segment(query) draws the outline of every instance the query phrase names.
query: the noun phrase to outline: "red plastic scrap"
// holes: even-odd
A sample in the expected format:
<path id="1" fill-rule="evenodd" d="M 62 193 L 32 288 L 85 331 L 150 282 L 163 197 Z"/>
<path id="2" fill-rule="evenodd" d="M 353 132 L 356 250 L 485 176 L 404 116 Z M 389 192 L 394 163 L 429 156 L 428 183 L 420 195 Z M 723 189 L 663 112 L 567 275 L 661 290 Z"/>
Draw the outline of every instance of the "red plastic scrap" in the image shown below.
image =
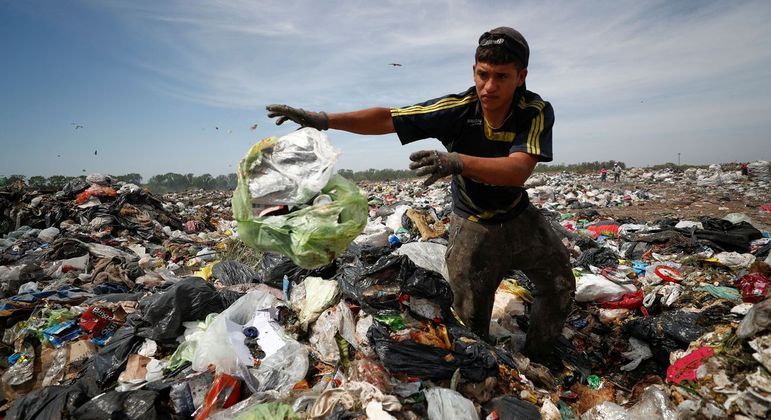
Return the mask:
<path id="1" fill-rule="evenodd" d="M 668 367 L 667 372 L 667 382 L 679 384 L 683 381 L 696 381 L 697 377 L 697 370 L 703 363 L 714 355 L 714 351 L 712 347 L 705 346 L 698 349 L 683 357 Z"/>
<path id="2" fill-rule="evenodd" d="M 765 211 L 771 213 L 771 204 L 766 204 L 768 205 L 762 205 L 761 204 L 760 209 Z"/>
<path id="3" fill-rule="evenodd" d="M 735 286 L 741 290 L 743 301 L 750 303 L 756 303 L 761 301 L 768 295 L 769 289 L 769 278 L 762 273 L 752 273 L 744 276 L 735 281 Z"/>
<path id="4" fill-rule="evenodd" d="M 600 236 L 617 237 L 618 235 L 619 225 L 615 224 L 608 224 L 610 225 L 588 226 L 586 229 L 591 232 L 594 239 Z"/>
<path id="5" fill-rule="evenodd" d="M 117 197 L 117 192 L 110 187 L 106 186 L 99 186 L 95 185 L 90 187 L 76 196 L 76 204 L 82 204 L 88 201 L 90 197 L 94 196 L 99 197 Z"/>
<path id="6" fill-rule="evenodd" d="M 197 413 L 195 419 L 200 420 L 206 419 L 213 410 L 227 408 L 239 402 L 241 394 L 241 381 L 237 378 L 226 374 L 222 374 L 216 378 L 205 398 L 204 402 Z"/>
<path id="7" fill-rule="evenodd" d="M 601 304 L 602 307 L 608 309 L 636 309 L 642 306 L 644 297 L 644 293 L 642 289 L 641 289 L 636 292 L 624 294 L 621 299 L 613 301 L 605 302 Z"/>
<path id="8" fill-rule="evenodd" d="M 80 327 L 87 332 L 97 336 L 101 335 L 109 326 L 111 331 L 118 327 L 112 325 L 113 315 L 112 311 L 106 308 L 95 306 L 91 306 L 82 315 L 79 322 Z"/>
<path id="9" fill-rule="evenodd" d="M 667 282 L 676 283 L 682 280 L 682 276 L 680 272 L 674 268 L 669 266 L 663 265 L 659 265 L 654 270 L 655 274 L 663 280 Z"/>

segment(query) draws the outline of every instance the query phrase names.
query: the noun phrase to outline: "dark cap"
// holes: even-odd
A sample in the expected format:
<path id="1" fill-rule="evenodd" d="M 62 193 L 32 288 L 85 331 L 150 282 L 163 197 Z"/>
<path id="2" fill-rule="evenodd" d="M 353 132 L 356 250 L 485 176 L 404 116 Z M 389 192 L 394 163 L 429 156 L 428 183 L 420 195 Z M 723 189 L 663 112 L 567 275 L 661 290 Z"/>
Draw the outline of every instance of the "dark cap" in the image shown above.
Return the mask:
<path id="1" fill-rule="evenodd" d="M 483 33 L 479 39 L 479 46 L 483 47 L 485 46 L 500 45 L 510 52 L 519 59 L 524 67 L 528 67 L 529 55 L 529 47 L 527 42 L 521 33 L 514 29 L 509 27 L 499 27 Z"/>

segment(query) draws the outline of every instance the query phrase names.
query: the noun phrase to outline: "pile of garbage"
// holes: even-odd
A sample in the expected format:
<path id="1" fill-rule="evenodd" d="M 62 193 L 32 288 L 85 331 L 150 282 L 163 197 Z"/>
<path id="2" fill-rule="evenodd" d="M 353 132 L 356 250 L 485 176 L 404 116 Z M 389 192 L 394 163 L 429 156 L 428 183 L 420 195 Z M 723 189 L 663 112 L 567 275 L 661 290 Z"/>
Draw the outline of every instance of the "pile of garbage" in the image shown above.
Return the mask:
<path id="1" fill-rule="evenodd" d="M 576 187 L 581 176 L 561 173 L 529 191 L 570 251 L 577 283 L 576 302 L 556 349 L 563 357 L 559 366 L 540 366 L 520 354 L 528 324 L 532 285 L 521 272 L 510 272 L 496 292 L 490 343 L 479 338 L 454 317 L 445 258 L 451 201 L 448 184 L 441 182 L 425 190 L 420 180 L 361 184 L 362 191 L 351 190 L 323 165 L 324 181 L 287 207 L 286 200 L 258 203 L 236 192 L 231 210 L 230 194 L 191 192 L 158 197 L 143 189 L 96 174 L 48 195 L 17 185 L 0 190 L 0 319 L 2 323 L 2 412 L 10 419 L 105 418 L 188 418 L 289 419 L 293 418 L 570 419 L 722 417 L 736 415 L 768 419 L 771 399 L 771 303 L 769 289 L 771 237 L 745 220 L 703 217 L 698 220 L 608 220 L 596 209 L 656 198 L 650 191 L 608 192 Z M 329 205 L 335 211 L 334 220 L 323 219 L 351 244 L 340 249 L 290 235 L 319 224 L 300 220 Z M 254 263 L 238 257 L 229 247 L 239 240 L 265 250 Z M 240 175 L 247 185 L 256 161 L 247 159 Z M 363 206 L 364 216 L 344 211 Z"/>

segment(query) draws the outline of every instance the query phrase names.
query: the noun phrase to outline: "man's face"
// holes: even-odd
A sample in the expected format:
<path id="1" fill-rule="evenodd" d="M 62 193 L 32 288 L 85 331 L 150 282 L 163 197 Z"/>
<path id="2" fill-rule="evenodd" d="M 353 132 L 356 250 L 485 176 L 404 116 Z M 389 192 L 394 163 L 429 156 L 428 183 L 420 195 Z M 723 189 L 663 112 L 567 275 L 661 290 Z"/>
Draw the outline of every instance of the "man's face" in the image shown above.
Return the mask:
<path id="1" fill-rule="evenodd" d="M 511 63 L 498 65 L 481 62 L 478 62 L 473 66 L 476 91 L 483 109 L 485 112 L 508 111 L 516 89 L 524 83 L 527 73 L 527 69 L 518 70 L 515 64 Z"/>

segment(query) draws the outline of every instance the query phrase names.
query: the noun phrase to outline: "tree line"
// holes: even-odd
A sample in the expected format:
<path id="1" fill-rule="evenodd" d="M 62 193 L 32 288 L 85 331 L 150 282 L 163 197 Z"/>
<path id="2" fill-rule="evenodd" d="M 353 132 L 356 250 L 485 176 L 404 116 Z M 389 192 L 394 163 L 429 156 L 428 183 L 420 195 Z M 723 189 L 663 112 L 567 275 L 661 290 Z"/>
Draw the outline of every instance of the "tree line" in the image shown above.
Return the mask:
<path id="1" fill-rule="evenodd" d="M 178 192 L 190 189 L 213 190 L 231 190 L 236 188 L 238 179 L 235 173 L 214 176 L 207 173 L 201 175 L 169 173 L 151 176 L 145 184 L 140 173 L 132 173 L 110 177 L 116 180 L 134 184 L 145 187 L 156 193 Z M 416 178 L 415 172 L 410 170 L 386 169 L 370 169 L 362 171 L 354 171 L 350 169 L 342 169 L 337 172 L 344 177 L 355 182 L 364 181 L 386 181 Z M 7 177 L 0 176 L 0 187 L 15 182 L 22 181 L 31 187 L 50 190 L 57 190 L 63 187 L 66 183 L 75 179 L 85 180 L 86 175 L 72 176 L 54 175 L 49 177 L 37 176 L 12 175 Z M 611 169 L 616 164 L 626 169 L 626 164 L 620 161 L 611 160 L 605 161 L 584 162 L 575 164 L 538 164 L 535 169 L 535 173 L 555 173 L 564 171 L 581 173 L 596 172 L 602 168 Z M 675 165 L 670 163 L 650 167 L 654 170 L 670 169 L 675 170 L 684 170 L 690 167 L 706 167 L 706 165 Z"/>

